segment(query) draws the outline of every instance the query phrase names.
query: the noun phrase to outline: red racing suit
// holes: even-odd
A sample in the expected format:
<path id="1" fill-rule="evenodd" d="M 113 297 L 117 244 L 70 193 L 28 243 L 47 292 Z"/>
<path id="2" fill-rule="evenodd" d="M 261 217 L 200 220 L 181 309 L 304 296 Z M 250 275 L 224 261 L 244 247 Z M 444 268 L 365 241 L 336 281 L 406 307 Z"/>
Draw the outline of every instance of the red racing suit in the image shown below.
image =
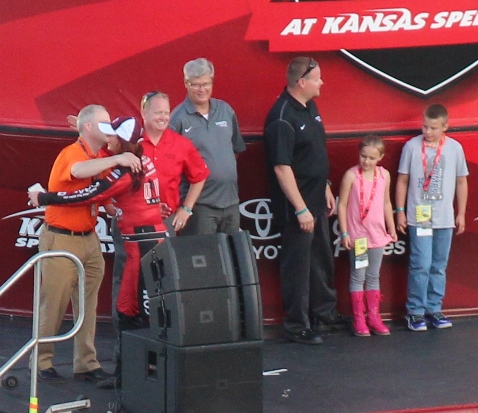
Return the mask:
<path id="1" fill-rule="evenodd" d="M 113 197 L 116 207 L 121 211 L 121 215 L 118 219 L 118 226 L 125 241 L 126 261 L 116 306 L 119 312 L 129 317 L 134 317 L 138 315 L 146 316 L 150 313 L 143 305 L 143 289 L 144 284 L 141 271 L 141 257 L 151 249 L 163 237 L 167 235 L 167 230 L 161 216 L 159 192 L 159 182 L 153 162 L 147 157 L 143 155 L 142 160 L 144 175 L 139 189 L 133 190 L 133 175 L 129 167 L 116 167 L 103 179 L 96 180 L 88 187 L 70 192 L 52 192 L 40 193 L 38 199 L 40 205 L 63 204 L 81 204 L 98 203 Z"/>

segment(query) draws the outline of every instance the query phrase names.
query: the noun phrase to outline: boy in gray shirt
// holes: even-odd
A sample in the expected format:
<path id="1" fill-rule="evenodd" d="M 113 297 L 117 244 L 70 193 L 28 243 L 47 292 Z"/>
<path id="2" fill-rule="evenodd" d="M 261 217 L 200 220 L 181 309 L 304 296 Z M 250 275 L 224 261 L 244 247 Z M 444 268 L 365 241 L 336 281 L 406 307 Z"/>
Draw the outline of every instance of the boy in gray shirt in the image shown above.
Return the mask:
<path id="1" fill-rule="evenodd" d="M 410 245 L 410 254 L 406 311 L 407 313 L 408 328 L 413 331 L 427 331 L 427 323 L 439 329 L 451 327 L 452 323 L 442 314 L 442 302 L 445 294 L 446 272 L 454 227 L 457 235 L 463 233 L 465 228 L 465 215 L 468 191 L 467 180 L 468 170 L 463 149 L 460 143 L 444 134 L 448 127 L 448 114 L 445 107 L 435 103 L 425 110 L 422 130 L 423 134 L 413 138 L 406 143 L 402 151 L 399 165 L 396 192 L 397 229 L 404 234 L 408 225 Z M 455 218 L 453 204 L 456 193 L 457 214 Z"/>

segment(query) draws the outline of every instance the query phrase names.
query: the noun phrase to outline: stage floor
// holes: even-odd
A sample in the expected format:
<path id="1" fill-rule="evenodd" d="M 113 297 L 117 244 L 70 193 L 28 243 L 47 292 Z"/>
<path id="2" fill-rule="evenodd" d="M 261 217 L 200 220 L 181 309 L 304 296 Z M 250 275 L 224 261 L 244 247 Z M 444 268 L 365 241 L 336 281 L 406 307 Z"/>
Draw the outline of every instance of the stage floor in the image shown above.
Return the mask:
<path id="1" fill-rule="evenodd" d="M 264 375 L 263 380 L 263 413 L 341 413 L 404 412 L 478 413 L 478 319 L 474 318 L 454 319 L 454 328 L 443 330 L 430 330 L 426 332 L 409 332 L 402 322 L 391 324 L 392 336 L 363 338 L 354 337 L 348 330 L 324 331 L 324 344 L 317 346 L 307 346 L 285 341 L 280 327 L 266 327 L 264 346 L 264 371 L 283 370 L 274 375 Z M 57 343 L 56 364 L 57 370 L 68 378 L 67 383 L 55 385 L 43 382 L 38 383 L 39 408 L 38 412 L 43 413 L 53 404 L 72 401 L 82 394 L 88 396 L 92 405 L 88 411 L 92 413 L 114 412 L 121 394 L 114 390 L 98 390 L 93 383 L 74 381 L 72 375 L 72 342 Z M 18 377 L 19 385 L 13 389 L 0 388 L 0 413 L 24 413 L 28 411 L 30 390 L 28 360 L 22 360 L 8 373 Z M 0 367 L 31 337 L 30 320 L 0 316 Z M 111 359 L 114 336 L 111 324 L 101 322 L 98 326 L 97 341 L 98 358 L 107 371 L 113 371 Z M 65 331 L 70 327 L 65 322 Z"/>

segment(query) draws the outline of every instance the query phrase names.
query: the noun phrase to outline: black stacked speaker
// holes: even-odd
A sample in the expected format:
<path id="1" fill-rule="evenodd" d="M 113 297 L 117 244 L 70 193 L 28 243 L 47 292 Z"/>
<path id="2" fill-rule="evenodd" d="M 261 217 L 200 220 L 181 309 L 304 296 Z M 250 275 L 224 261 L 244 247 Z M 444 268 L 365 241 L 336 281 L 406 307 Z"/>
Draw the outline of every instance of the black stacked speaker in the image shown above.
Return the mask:
<path id="1" fill-rule="evenodd" d="M 128 413 L 262 413 L 262 343 L 258 341 L 241 341 L 230 343 L 178 347 L 152 337 L 150 329 L 123 332 L 123 355 L 122 404 Z"/>
<path id="2" fill-rule="evenodd" d="M 262 312 L 258 274 L 249 233 L 244 230 L 231 235 L 217 234 L 168 238 L 156 246 L 142 258 L 142 269 L 150 303 L 150 329 L 122 332 L 123 405 L 128 413 L 262 413 Z"/>

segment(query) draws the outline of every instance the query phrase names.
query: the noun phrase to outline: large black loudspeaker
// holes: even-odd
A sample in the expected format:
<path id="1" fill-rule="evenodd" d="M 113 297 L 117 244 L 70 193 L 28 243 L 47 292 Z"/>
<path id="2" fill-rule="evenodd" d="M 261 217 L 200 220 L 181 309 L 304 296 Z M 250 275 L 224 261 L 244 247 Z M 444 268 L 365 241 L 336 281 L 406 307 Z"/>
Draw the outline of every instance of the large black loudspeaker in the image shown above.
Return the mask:
<path id="1" fill-rule="evenodd" d="M 149 303 L 150 313 L 150 327 L 156 338 L 166 340 L 170 343 L 179 346 L 222 343 L 240 340 L 240 329 L 239 296 L 237 287 L 224 287 L 222 288 L 215 288 L 168 293 L 164 295 L 151 298 Z"/>
<path id="2" fill-rule="evenodd" d="M 154 337 L 177 346 L 202 345 L 262 339 L 262 311 L 257 269 L 249 233 L 244 230 L 231 235 L 221 234 L 168 238 L 153 248 L 142 260 L 142 268 L 146 286 L 150 300 L 150 325 Z"/>
<path id="3" fill-rule="evenodd" d="M 242 285 L 258 284 L 257 268 L 253 256 L 249 233 L 244 230 L 231 235 L 221 233 L 204 235 L 165 238 L 164 242 L 157 245 L 142 258 L 142 268 L 149 298 L 170 292 Z"/>
<path id="4" fill-rule="evenodd" d="M 122 404 L 128 413 L 262 413 L 262 340 L 199 346 L 177 347 L 151 337 L 151 331 L 146 329 L 122 332 L 122 364 L 123 374 L 122 385 L 123 393 Z"/>

